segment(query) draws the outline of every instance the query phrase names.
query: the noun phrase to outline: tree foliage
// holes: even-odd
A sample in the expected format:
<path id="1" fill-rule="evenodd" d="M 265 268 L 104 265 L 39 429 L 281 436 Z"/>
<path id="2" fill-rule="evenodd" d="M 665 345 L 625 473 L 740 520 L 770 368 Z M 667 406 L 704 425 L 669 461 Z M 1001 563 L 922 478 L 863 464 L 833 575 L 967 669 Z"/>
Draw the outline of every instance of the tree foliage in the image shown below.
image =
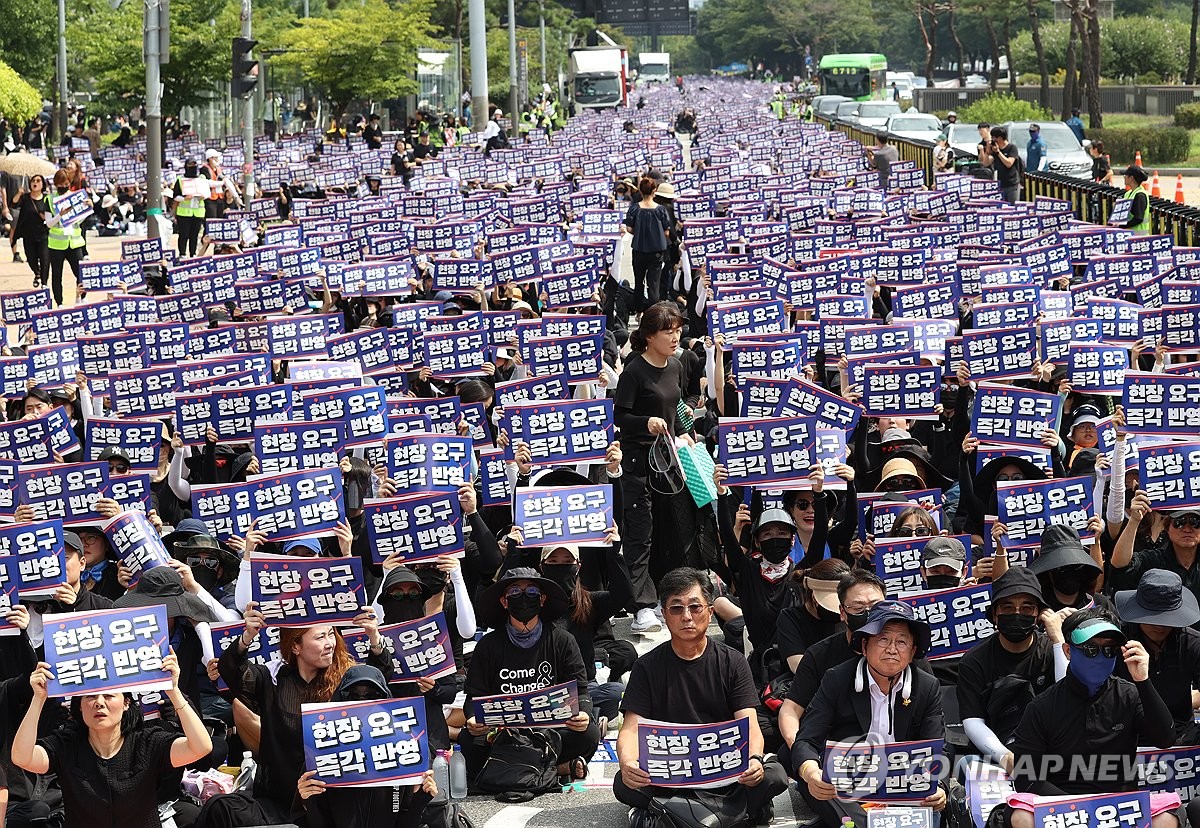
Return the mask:
<path id="1" fill-rule="evenodd" d="M 305 18 L 279 34 L 277 43 L 285 51 L 272 59 L 272 66 L 294 70 L 329 99 L 338 116 L 356 99 L 397 97 L 414 92 L 417 88 L 413 73 L 417 49 L 430 44 L 434 32 L 430 17 L 433 0 L 410 0 L 402 5 L 393 6 L 383 0 L 365 0 L 362 4 L 340 4 L 326 16 Z"/>
<path id="2" fill-rule="evenodd" d="M 1181 21 L 1154 17 L 1142 18 L 1129 17 L 1101 21 L 1101 64 L 1103 76 L 1108 79 L 1147 77 L 1152 74 L 1163 80 L 1182 76 L 1187 66 L 1189 43 L 1189 27 Z M 1065 22 L 1042 24 L 1041 31 L 1049 70 L 1052 75 L 1065 70 L 1069 24 Z M 1012 50 L 1015 65 L 1024 69 L 1035 65 L 1031 40 L 1029 32 L 1024 32 L 1014 38 Z"/>
<path id="3" fill-rule="evenodd" d="M 22 123 L 35 116 L 42 108 L 42 97 L 35 88 L 24 80 L 6 63 L 0 60 L 0 116 L 17 123 Z"/>
<path id="4" fill-rule="evenodd" d="M 36 86 L 47 87 L 53 75 L 55 52 L 49 36 L 56 30 L 57 11 L 54 0 L 0 0 L 0 20 L 4 21 L 0 28 L 0 53 L 13 70 Z"/>

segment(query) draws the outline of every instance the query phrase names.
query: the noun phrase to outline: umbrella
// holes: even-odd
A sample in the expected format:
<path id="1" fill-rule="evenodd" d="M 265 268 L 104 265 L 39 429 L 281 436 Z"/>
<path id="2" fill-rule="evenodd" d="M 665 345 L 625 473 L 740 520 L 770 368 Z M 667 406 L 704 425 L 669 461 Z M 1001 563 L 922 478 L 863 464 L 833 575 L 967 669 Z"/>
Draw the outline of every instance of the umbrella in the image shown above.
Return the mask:
<path id="1" fill-rule="evenodd" d="M 48 177 L 52 176 L 56 171 L 57 167 L 43 157 L 25 152 L 18 152 L 0 156 L 0 170 L 15 176 L 30 176 L 38 174 Z"/>

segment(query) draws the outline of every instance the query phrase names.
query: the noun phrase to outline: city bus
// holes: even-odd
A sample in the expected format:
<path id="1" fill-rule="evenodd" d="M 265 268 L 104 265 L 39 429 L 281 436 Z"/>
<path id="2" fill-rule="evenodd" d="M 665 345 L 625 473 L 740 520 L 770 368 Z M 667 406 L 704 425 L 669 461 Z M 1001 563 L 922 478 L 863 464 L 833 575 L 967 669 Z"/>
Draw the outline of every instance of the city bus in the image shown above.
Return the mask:
<path id="1" fill-rule="evenodd" d="M 818 71 L 822 94 L 840 95 L 859 101 L 888 99 L 888 89 L 886 84 L 887 60 L 883 54 L 858 53 L 825 55 L 821 58 Z"/>

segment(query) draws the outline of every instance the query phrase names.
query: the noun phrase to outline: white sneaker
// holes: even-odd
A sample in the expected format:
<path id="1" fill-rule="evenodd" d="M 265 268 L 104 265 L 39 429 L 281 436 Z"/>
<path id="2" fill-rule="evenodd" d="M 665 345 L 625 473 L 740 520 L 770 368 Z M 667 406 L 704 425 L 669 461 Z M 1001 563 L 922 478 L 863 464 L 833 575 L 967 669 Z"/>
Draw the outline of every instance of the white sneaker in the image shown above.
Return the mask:
<path id="1" fill-rule="evenodd" d="M 632 623 L 631 628 L 632 632 L 639 633 L 645 633 L 660 632 L 662 628 L 662 623 L 651 608 L 643 608 L 638 610 Z"/>

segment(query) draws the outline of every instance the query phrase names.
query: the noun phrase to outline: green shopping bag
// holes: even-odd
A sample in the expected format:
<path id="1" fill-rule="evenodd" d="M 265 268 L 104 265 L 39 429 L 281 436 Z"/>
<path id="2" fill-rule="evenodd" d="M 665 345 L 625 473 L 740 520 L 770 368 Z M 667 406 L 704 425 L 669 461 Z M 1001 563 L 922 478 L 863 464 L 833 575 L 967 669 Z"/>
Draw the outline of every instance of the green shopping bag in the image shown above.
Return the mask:
<path id="1" fill-rule="evenodd" d="M 683 444 L 678 446 L 678 457 L 685 476 L 686 485 L 699 509 L 717 500 L 717 490 L 713 476 L 715 468 L 714 462 L 702 442 L 690 446 Z"/>

